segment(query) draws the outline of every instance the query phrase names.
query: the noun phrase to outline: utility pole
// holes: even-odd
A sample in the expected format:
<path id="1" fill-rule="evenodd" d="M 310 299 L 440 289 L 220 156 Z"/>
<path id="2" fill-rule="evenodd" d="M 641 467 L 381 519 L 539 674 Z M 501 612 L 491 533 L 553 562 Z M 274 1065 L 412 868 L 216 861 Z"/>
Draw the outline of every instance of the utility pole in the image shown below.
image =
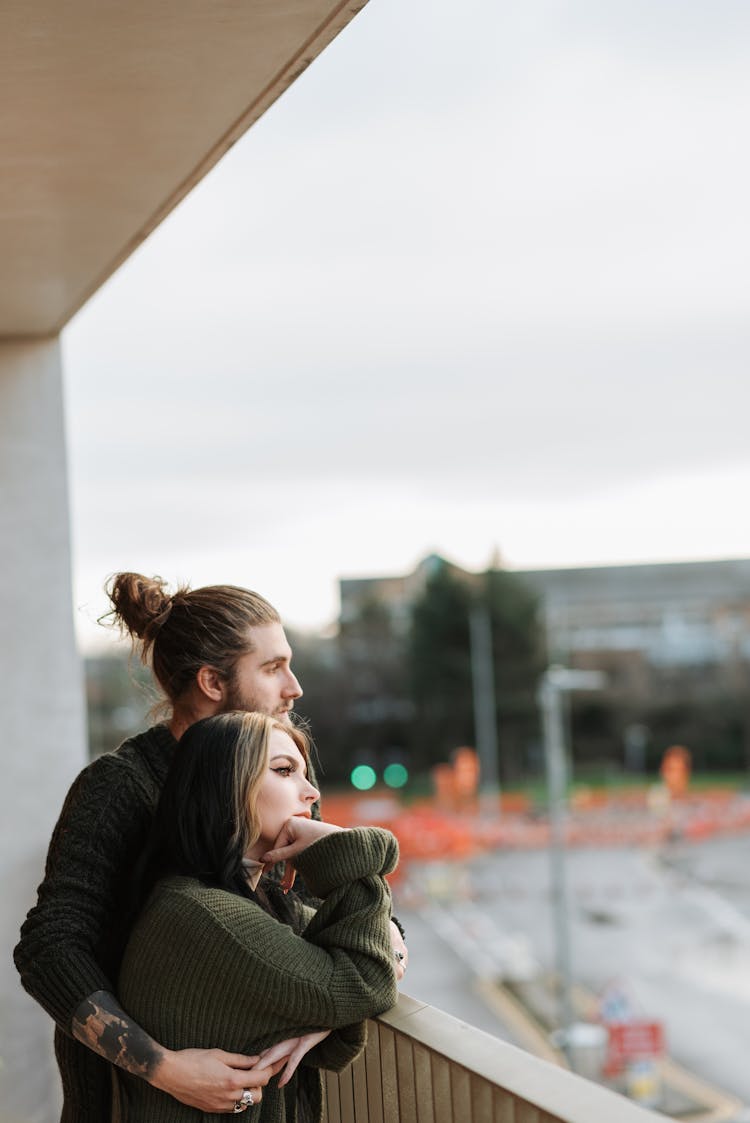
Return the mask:
<path id="1" fill-rule="evenodd" d="M 559 981 L 560 1013 L 563 1044 L 575 1020 L 572 998 L 571 952 L 566 862 L 567 789 L 567 769 L 565 748 L 562 694 L 575 690 L 597 690 L 604 686 L 606 679 L 603 673 L 595 671 L 578 671 L 551 665 L 542 676 L 538 694 L 538 700 L 542 714 L 548 793 L 550 832 L 550 859 L 557 972 Z"/>
<path id="2" fill-rule="evenodd" d="M 498 761 L 498 748 L 491 623 L 487 605 L 479 604 L 471 607 L 469 620 L 474 719 L 477 751 L 480 767 L 480 789 L 498 798 L 498 808 L 500 791 Z"/>

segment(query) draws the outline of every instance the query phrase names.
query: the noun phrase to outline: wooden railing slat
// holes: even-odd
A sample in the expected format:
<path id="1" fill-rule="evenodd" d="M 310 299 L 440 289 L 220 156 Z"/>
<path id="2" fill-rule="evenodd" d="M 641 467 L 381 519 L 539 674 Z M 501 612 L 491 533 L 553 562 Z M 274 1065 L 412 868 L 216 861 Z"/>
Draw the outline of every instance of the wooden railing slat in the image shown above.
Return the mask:
<path id="1" fill-rule="evenodd" d="M 492 1085 L 483 1078 L 474 1076 L 470 1078 L 470 1090 L 472 1119 L 473 1123 L 494 1123 L 493 1116 L 493 1104 Z"/>
<path id="2" fill-rule="evenodd" d="M 327 1110 L 327 1119 L 328 1123 L 341 1123 L 340 1112 L 339 1080 L 337 1074 L 330 1072 L 325 1072 L 323 1084 L 324 1082 Z"/>
<path id="3" fill-rule="evenodd" d="M 506 1089 L 495 1087 L 493 1097 L 493 1123 L 516 1123 L 515 1106 L 514 1098 Z"/>
<path id="4" fill-rule="evenodd" d="M 338 1075 L 340 1103 L 340 1113 L 341 1123 L 355 1123 L 354 1097 L 352 1072 L 351 1065 Z"/>
<path id="5" fill-rule="evenodd" d="M 418 1123 L 436 1123 L 433 1100 L 433 1085 L 430 1052 L 425 1046 L 415 1043 L 413 1047 L 415 1090 L 417 1105 L 417 1117 Z"/>
<path id="6" fill-rule="evenodd" d="M 451 1096 L 451 1066 L 449 1061 L 434 1053 L 431 1058 L 432 1062 L 433 1103 L 435 1123 L 452 1123 L 453 1117 L 453 1110 Z"/>
<path id="7" fill-rule="evenodd" d="M 401 1117 L 405 1122 L 411 1119 L 412 1123 L 417 1123 L 417 1107 L 413 1053 L 411 1041 L 404 1034 L 396 1033 L 396 1053 L 399 1105 Z"/>
<path id="8" fill-rule="evenodd" d="M 398 1075 L 396 1060 L 396 1051 L 395 1032 L 380 1024 L 379 1028 L 381 1069 L 381 1081 L 383 1112 L 385 1123 L 400 1123 L 401 1118 L 399 1110 Z M 404 1123 L 412 1122 L 404 1118 Z"/>
<path id="9" fill-rule="evenodd" d="M 361 1055 L 352 1065 L 352 1081 L 354 1100 L 354 1116 L 357 1123 L 369 1123 L 370 1116 L 368 1104 L 367 1087 L 367 1076 L 365 1055 Z M 368 1027 L 368 1036 L 373 1033 L 374 1027 Z"/>
<path id="10" fill-rule="evenodd" d="M 368 1022 L 368 1041 L 365 1053 L 365 1064 L 367 1084 L 368 1123 L 384 1123 L 383 1112 L 382 1079 L 381 1068 L 379 1026 L 374 1022 Z"/>
<path id="11" fill-rule="evenodd" d="M 459 1066 L 453 1066 L 451 1070 L 451 1095 L 453 1111 L 453 1119 L 458 1119 L 466 1123 L 474 1123 L 472 1111 L 471 1096 L 471 1086 L 470 1075 L 467 1070 Z"/>

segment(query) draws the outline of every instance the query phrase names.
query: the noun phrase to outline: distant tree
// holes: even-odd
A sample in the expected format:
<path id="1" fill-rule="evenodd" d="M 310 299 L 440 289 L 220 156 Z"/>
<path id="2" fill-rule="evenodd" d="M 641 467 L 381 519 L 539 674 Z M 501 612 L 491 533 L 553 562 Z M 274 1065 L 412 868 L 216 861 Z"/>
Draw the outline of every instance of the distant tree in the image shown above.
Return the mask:
<path id="1" fill-rule="evenodd" d="M 473 598 L 468 586 L 454 577 L 446 567 L 441 567 L 428 579 L 424 592 L 413 607 L 411 633 L 409 639 L 409 667 L 416 722 L 413 732 L 414 765 L 423 769 L 447 759 L 452 749 L 473 742 L 472 688 L 469 637 L 469 614 Z"/>
<path id="2" fill-rule="evenodd" d="M 339 635 L 339 654 L 342 670 L 348 684 L 346 717 L 350 737 L 347 755 L 348 766 L 361 763 L 370 764 L 380 775 L 385 765 L 394 760 L 408 764 L 407 754 L 413 709 L 406 672 L 406 648 L 404 632 L 387 605 L 378 599 L 373 598 L 364 600 L 355 616 L 342 623 Z"/>
<path id="3" fill-rule="evenodd" d="M 491 570 L 470 583 L 451 572 L 450 566 L 442 565 L 428 581 L 422 596 L 414 605 L 408 658 L 416 718 L 413 737 L 415 763 L 424 768 L 447 758 L 456 746 L 475 743 L 469 617 L 473 605 L 482 603 L 489 612 L 492 636 L 500 774 L 505 781 L 524 770 L 530 744 L 537 734 L 536 687 L 544 661 L 537 602 L 532 592 L 514 575 L 504 570 Z"/>
<path id="4" fill-rule="evenodd" d="M 531 745 L 539 739 L 539 721 L 537 701 L 538 682 L 546 663 L 545 642 L 538 599 L 521 578 L 506 570 L 494 569 L 485 574 L 486 589 L 478 593 L 480 600 L 484 599 L 489 608 L 492 630 L 500 767 L 501 778 L 507 781 L 524 772 Z"/>

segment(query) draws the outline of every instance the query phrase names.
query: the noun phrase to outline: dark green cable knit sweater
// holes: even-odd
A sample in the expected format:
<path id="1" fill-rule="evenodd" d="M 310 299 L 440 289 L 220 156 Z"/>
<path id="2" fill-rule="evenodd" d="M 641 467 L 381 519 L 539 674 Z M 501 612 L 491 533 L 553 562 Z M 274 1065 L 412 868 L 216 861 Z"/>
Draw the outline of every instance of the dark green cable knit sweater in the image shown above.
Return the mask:
<path id="1" fill-rule="evenodd" d="M 264 1089 L 262 1103 L 249 1111 L 253 1123 L 296 1123 L 302 1119 L 317 1121 L 321 1115 L 320 1077 L 312 1066 L 343 1068 L 363 1045 L 363 1037 L 357 1023 L 394 1005 L 397 995 L 390 931 L 390 891 L 383 877 L 395 867 L 398 852 L 395 837 L 380 828 L 359 828 L 326 835 L 300 854 L 295 863 L 309 889 L 324 901 L 299 936 L 252 900 L 184 878 L 168 878 L 157 885 L 131 935 L 121 968 L 119 994 L 124 1006 L 155 1039 L 172 1048 L 215 1047 L 251 1054 L 281 1039 L 324 1028 L 343 1030 L 319 1044 L 286 1088 L 279 1090 L 275 1080 Z M 215 1118 L 181 1104 L 138 1079 L 118 1071 L 119 1117 L 124 1123 L 190 1123 Z"/>
<path id="2" fill-rule="evenodd" d="M 97 759 L 81 773 L 69 791 L 51 841 L 38 901 L 23 925 L 15 959 L 24 987 L 56 1021 L 55 1045 L 64 1091 L 63 1123 L 104 1123 L 110 1119 L 112 1066 L 69 1036 L 72 1017 L 84 999 L 98 990 L 113 992 L 128 929 L 131 874 L 144 847 L 167 770 L 177 744 L 166 725 L 158 725 L 124 742 L 118 749 Z"/>

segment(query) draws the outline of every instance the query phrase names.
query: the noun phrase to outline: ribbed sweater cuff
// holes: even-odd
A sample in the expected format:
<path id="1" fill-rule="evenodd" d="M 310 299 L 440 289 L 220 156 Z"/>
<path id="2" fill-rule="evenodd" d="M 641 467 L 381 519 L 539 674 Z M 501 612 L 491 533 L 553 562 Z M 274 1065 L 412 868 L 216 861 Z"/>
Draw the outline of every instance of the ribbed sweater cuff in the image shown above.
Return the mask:
<path id="1" fill-rule="evenodd" d="M 113 985 L 101 972 L 94 970 L 87 970 L 87 965 L 80 962 L 78 958 L 65 958 L 56 962 L 54 971 L 50 970 L 45 976 L 45 988 L 43 1005 L 64 1032 L 70 1033 L 72 1020 L 84 999 L 99 991 L 114 993 Z"/>
<path id="2" fill-rule="evenodd" d="M 389 874 L 395 868 L 398 860 L 398 845 L 396 839 L 389 831 L 380 828 L 368 827 L 340 831 L 324 836 L 300 853 L 295 860 L 295 864 L 310 891 L 322 899 L 338 887 L 368 876 Z"/>

